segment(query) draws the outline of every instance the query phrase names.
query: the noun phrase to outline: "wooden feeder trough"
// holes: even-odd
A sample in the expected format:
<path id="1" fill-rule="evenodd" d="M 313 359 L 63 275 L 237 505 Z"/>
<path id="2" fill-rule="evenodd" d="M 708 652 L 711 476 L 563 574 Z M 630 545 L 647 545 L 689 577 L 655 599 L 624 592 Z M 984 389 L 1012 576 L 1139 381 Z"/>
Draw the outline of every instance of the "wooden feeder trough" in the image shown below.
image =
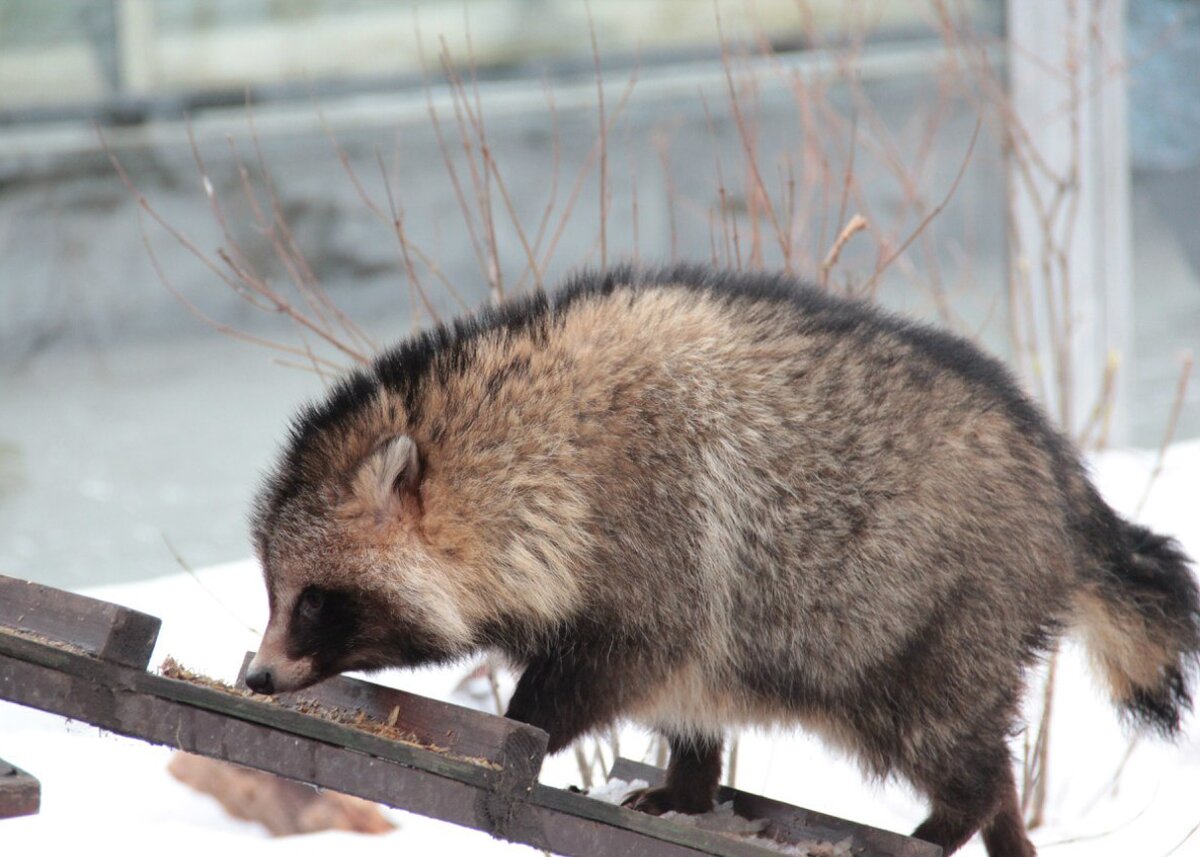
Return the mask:
<path id="1" fill-rule="evenodd" d="M 146 671 L 161 623 L 157 618 L 113 604 L 0 575 L 0 698 L 88 723 L 124 735 L 264 771 L 487 832 L 493 836 L 571 857 L 610 855 L 764 857 L 778 853 L 751 839 L 740 839 L 649 816 L 537 782 L 548 735 L 528 725 L 367 682 L 338 677 L 300 692 L 268 698 L 251 695 L 241 683 L 232 687 L 192 674 L 168 659 L 161 674 Z M 938 857 L 941 849 L 921 841 L 724 788 L 718 800 L 731 800 L 738 815 L 767 819 L 766 833 L 780 843 L 850 841 L 854 857 Z M 0 762 L 0 817 L 37 812 L 39 793 L 37 780 Z M 622 759 L 613 767 L 613 777 L 659 781 L 663 771 Z"/>
<path id="2" fill-rule="evenodd" d="M 37 814 L 40 803 L 40 786 L 38 780 L 0 758 L 0 819 Z"/>

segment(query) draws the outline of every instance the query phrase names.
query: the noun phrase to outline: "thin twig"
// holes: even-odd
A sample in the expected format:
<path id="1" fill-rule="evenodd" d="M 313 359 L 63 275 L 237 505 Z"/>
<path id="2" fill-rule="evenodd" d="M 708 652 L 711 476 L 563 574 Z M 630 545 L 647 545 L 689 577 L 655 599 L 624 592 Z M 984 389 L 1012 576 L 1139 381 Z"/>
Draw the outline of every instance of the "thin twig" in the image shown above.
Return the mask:
<path id="1" fill-rule="evenodd" d="M 580 741 L 576 741 L 572 746 L 573 753 L 579 770 L 583 789 L 590 790 L 593 784 L 592 765 L 588 762 L 585 751 Z"/>
<path id="2" fill-rule="evenodd" d="M 403 217 L 397 209 L 381 154 L 377 151 L 376 156 L 384 187 L 395 234 L 399 243 L 399 247 L 409 280 L 413 286 L 425 310 L 436 324 L 440 322 L 440 316 L 426 292 L 414 266 L 410 253 L 411 242 L 407 239 L 403 224 Z"/>
<path id="3" fill-rule="evenodd" d="M 591 8 L 590 0 L 585 0 L 584 4 L 588 25 L 594 67 L 597 96 L 597 109 L 599 124 L 599 168 L 598 172 L 599 212 L 600 270 L 607 270 L 607 230 L 608 208 L 608 168 L 607 145 L 608 127 L 606 119 L 603 78 L 595 26 Z"/>
<path id="4" fill-rule="evenodd" d="M 953 181 L 946 194 L 939 203 L 930 210 L 904 242 L 881 262 L 865 285 L 865 290 L 870 293 L 884 270 L 911 245 L 914 241 L 944 209 L 956 191 L 966 171 L 976 144 L 982 124 L 982 116 L 976 122 L 968 147 Z"/>
<path id="5" fill-rule="evenodd" d="M 848 241 L 857 233 L 868 227 L 868 221 L 859 214 L 855 214 L 840 232 L 821 265 L 818 283 L 823 289 L 827 286 L 829 275 L 832 269 L 836 265 L 842 250 Z"/>
<path id="6" fill-rule="evenodd" d="M 731 109 L 750 173 L 754 183 L 752 190 L 757 192 L 774 231 L 785 265 L 789 262 L 791 255 L 791 247 L 786 234 L 781 225 L 759 168 L 757 150 L 746 119 L 741 109 L 732 70 L 729 46 L 723 32 L 719 6 L 714 3 L 714 8 L 718 37 L 720 43 L 723 70 Z"/>
<path id="7" fill-rule="evenodd" d="M 236 612 L 207 585 L 199 576 L 191 565 L 186 561 L 167 536 L 165 532 L 160 532 L 163 542 L 178 565 L 208 597 L 231 617 L 253 635 L 260 636 L 262 632 L 243 621 Z"/>
<path id="8" fill-rule="evenodd" d="M 1119 354 L 1114 350 L 1110 350 L 1101 382 L 1101 388 L 1095 404 L 1086 422 L 1078 435 L 1077 444 L 1080 448 L 1089 448 L 1094 430 L 1099 432 L 1095 448 L 1099 450 L 1104 449 L 1107 443 L 1108 433 L 1116 389 L 1116 380 L 1119 368 Z"/>
<path id="9" fill-rule="evenodd" d="M 1141 742 L 1142 735 L 1135 735 L 1129 742 L 1116 769 L 1106 784 L 1084 808 L 1084 814 L 1089 813 L 1106 794 L 1115 795 L 1121 778 L 1127 766 Z"/>
<path id="10" fill-rule="evenodd" d="M 503 703 L 496 671 L 495 665 L 489 658 L 485 663 L 485 673 L 495 710 L 496 716 L 503 716 L 505 708 Z"/>
<path id="11" fill-rule="evenodd" d="M 319 103 L 315 108 L 322 127 L 333 148 L 334 152 L 360 200 L 380 222 L 395 232 L 397 217 L 388 215 L 374 200 L 367 191 L 353 166 L 348 153 L 341 144 L 334 130 L 325 117 Z M 452 298 L 462 311 L 466 311 L 470 308 L 453 282 L 447 278 L 435 261 L 407 236 L 396 234 L 396 238 L 403 246 L 403 250 L 418 261 L 437 279 L 439 284 Z M 403 216 L 403 209 L 393 200 L 392 215 Z M 389 186 L 385 185 L 385 189 L 390 190 Z"/>
<path id="12" fill-rule="evenodd" d="M 1196 825 L 1192 827 L 1188 833 L 1168 852 L 1163 857 L 1169 857 L 1179 851 L 1179 849 L 1199 831 L 1200 831 L 1200 821 L 1198 821 Z"/>
<path id="13" fill-rule="evenodd" d="M 1027 825 L 1030 830 L 1035 829 L 1043 824 L 1047 794 L 1050 730 L 1059 653 L 1057 649 L 1050 654 L 1046 680 L 1043 692 L 1042 709 L 1031 762 L 1028 768 L 1031 778 L 1022 802 L 1022 810 L 1031 814 Z"/>
<path id="14" fill-rule="evenodd" d="M 1184 354 L 1170 414 L 1158 452 L 1155 463 L 1134 513 L 1135 518 L 1139 517 L 1149 496 L 1155 482 L 1161 474 L 1166 454 L 1175 434 L 1185 398 L 1193 362 L 1192 352 L 1188 349 Z"/>
<path id="15" fill-rule="evenodd" d="M 1099 833 L 1079 835 L 1049 842 L 1040 843 L 1038 849 L 1045 849 L 1084 842 L 1096 841 L 1107 838 L 1130 827 L 1145 815 L 1155 804 L 1155 800 L 1151 799 L 1132 817 L 1118 824 Z"/>

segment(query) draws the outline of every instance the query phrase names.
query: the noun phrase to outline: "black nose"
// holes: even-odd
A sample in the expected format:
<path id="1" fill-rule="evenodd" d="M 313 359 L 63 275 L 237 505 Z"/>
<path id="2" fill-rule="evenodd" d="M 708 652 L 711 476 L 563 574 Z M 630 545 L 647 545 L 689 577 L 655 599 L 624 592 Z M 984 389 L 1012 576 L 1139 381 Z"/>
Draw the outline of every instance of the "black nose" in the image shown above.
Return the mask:
<path id="1" fill-rule="evenodd" d="M 268 668 L 262 668 L 246 675 L 245 681 L 248 688 L 255 692 L 263 694 L 270 694 L 274 692 L 274 685 L 272 671 Z"/>

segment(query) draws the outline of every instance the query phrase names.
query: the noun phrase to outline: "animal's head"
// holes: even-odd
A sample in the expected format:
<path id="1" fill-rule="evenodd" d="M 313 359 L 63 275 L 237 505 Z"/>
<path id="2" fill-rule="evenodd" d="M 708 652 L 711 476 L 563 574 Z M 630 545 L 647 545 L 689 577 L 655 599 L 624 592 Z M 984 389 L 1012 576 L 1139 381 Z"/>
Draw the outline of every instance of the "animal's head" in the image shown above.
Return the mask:
<path id="1" fill-rule="evenodd" d="M 325 405 L 309 410 L 296 425 L 291 448 L 285 453 L 258 499 L 253 522 L 255 541 L 267 588 L 271 616 L 259 649 L 247 672 L 247 686 L 261 693 L 294 691 L 341 672 L 430 663 L 455 657 L 469 650 L 472 638 L 448 584 L 446 562 L 428 543 L 424 529 L 423 486 L 426 468 L 421 449 L 396 418 L 396 406 L 376 400 L 363 404 L 362 391 L 345 384 Z"/>

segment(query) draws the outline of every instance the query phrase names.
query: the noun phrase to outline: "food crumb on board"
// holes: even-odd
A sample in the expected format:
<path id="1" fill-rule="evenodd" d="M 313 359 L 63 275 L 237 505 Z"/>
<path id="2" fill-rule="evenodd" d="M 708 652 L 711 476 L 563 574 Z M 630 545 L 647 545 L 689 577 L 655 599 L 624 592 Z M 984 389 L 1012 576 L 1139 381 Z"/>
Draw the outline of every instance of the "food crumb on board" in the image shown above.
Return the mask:
<path id="1" fill-rule="evenodd" d="M 448 749 L 420 739 L 417 735 L 396 726 L 400 713 L 400 706 L 394 706 L 386 721 L 377 720 L 362 710 L 344 708 L 309 699 L 287 699 L 277 696 L 265 696 L 192 671 L 168 655 L 159 666 L 159 673 L 164 676 L 266 704 L 272 704 L 288 710 L 316 717 L 396 742 L 437 753 L 493 769 L 499 769 L 498 765 L 486 759 L 451 753 Z"/>
<path id="2" fill-rule="evenodd" d="M 793 857 L 853 857 L 852 840 L 847 838 L 835 843 L 816 839 L 793 842 L 780 841 L 764 833 L 769 823 L 767 819 L 749 820 L 734 813 L 732 801 L 716 805 L 709 813 L 694 816 L 670 811 L 659 818 L 714 833 Z M 587 796 L 608 803 L 618 805 L 632 792 L 649 786 L 645 780 L 626 781 L 614 778 L 588 791 Z"/>

